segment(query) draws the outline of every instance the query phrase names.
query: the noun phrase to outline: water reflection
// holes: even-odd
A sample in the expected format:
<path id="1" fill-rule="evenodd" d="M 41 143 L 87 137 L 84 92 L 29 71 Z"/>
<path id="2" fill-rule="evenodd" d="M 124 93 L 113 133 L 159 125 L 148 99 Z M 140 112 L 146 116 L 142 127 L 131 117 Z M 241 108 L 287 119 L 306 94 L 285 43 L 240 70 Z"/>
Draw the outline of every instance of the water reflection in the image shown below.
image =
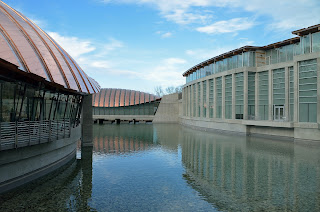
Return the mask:
<path id="1" fill-rule="evenodd" d="M 89 205 L 87 201 L 90 201 L 92 190 L 92 148 L 87 148 L 82 151 L 82 157 L 86 160 L 72 160 L 69 164 L 45 177 L 32 183 L 0 196 L 0 211 L 97 211 Z"/>
<path id="2" fill-rule="evenodd" d="M 194 131 L 189 129 L 183 129 L 183 139 L 181 143 L 182 151 L 182 159 L 183 163 L 186 168 L 186 173 L 183 177 L 191 186 L 202 194 L 207 201 L 211 203 L 220 210 L 275 211 L 320 211 L 320 198 L 319 145 L 309 146 L 297 145 L 293 143 L 269 140 L 260 138 L 228 136 Z"/>
<path id="3" fill-rule="evenodd" d="M 162 124 L 154 125 L 95 125 L 93 129 L 93 147 L 81 149 L 81 160 L 76 160 L 67 167 L 41 180 L 0 197 L 0 211 L 217 211 L 320 211 L 320 147 L 316 144 L 312 146 L 257 138 L 238 136 L 230 136 L 198 131 L 176 125 L 166 125 Z"/>

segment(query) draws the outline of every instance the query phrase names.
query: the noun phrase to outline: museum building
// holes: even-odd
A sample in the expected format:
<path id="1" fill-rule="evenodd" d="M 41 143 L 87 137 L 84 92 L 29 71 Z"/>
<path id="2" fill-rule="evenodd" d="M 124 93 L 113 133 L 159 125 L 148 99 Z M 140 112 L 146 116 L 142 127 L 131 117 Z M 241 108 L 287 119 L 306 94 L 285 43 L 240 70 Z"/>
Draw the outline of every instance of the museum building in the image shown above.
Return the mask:
<path id="1" fill-rule="evenodd" d="M 0 174 L 0 193 L 42 176 L 75 158 L 76 154 L 76 143 L 81 137 L 81 124 L 80 120 L 82 108 L 85 102 L 89 102 L 91 110 L 91 94 L 99 92 L 100 86 L 96 81 L 89 77 L 63 48 L 45 32 L 29 19 L 0 0 Z"/>
<path id="2" fill-rule="evenodd" d="M 306 140 L 320 140 L 320 83 L 320 25 L 315 25 L 292 32 L 296 37 L 261 47 L 255 46 L 245 46 L 214 57 L 202 62 L 187 70 L 183 75 L 187 79 L 183 89 L 182 115 L 180 119 L 181 124 L 205 130 L 232 132 L 250 135 L 277 136 L 285 139 Z"/>

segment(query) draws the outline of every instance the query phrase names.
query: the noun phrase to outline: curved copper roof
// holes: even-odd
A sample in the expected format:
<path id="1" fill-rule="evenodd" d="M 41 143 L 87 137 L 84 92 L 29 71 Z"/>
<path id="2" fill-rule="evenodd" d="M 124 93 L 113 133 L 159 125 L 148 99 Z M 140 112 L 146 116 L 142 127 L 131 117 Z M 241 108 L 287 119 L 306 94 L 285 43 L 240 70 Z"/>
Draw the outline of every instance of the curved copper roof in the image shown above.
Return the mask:
<path id="1" fill-rule="evenodd" d="M 94 94 L 92 98 L 92 105 L 96 107 L 115 107 L 128 106 L 141 104 L 157 100 L 159 97 L 152 94 L 142 92 L 138 91 L 122 89 L 104 88 L 102 89 L 101 89 L 99 93 Z"/>
<path id="2" fill-rule="evenodd" d="M 64 49 L 45 32 L 29 19 L 0 0 L 0 58 L 18 66 L 21 71 L 35 74 L 44 78 L 48 81 L 56 83 L 61 85 L 68 89 L 70 89 L 85 93 L 97 93 L 100 89 L 99 84 L 91 78 L 87 76 L 81 68 Z"/>

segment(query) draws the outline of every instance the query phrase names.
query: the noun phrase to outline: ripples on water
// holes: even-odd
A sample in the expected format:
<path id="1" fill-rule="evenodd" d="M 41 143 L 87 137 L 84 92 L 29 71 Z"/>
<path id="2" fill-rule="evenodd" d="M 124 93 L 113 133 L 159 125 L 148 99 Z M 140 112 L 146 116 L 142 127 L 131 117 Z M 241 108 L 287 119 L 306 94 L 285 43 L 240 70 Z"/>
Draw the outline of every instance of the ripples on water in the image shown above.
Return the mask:
<path id="1" fill-rule="evenodd" d="M 250 137 L 232 136 L 196 131 L 176 125 L 146 125 L 94 125 L 93 151 L 86 149 L 78 153 L 83 158 L 70 163 L 67 167 L 29 185 L 4 195 L 0 196 L 0 211 L 320 211 L 320 205 L 320 146 L 316 144 L 308 145 Z"/>

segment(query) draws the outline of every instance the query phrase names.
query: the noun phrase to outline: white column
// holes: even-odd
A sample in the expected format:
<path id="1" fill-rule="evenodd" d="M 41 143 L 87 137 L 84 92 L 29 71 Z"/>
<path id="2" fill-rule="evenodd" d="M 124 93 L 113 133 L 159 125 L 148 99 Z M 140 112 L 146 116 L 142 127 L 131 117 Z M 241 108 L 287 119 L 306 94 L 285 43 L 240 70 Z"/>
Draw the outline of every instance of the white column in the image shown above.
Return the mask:
<path id="1" fill-rule="evenodd" d="M 243 116 L 243 119 L 246 120 L 248 119 L 248 72 L 247 70 L 243 72 L 244 78 L 244 90 L 243 95 L 244 93 L 243 100 L 244 104 L 243 107 L 244 105 L 243 114 L 244 112 Z"/>
<path id="2" fill-rule="evenodd" d="M 222 112 L 221 118 L 224 119 L 225 119 L 225 76 L 222 76 L 222 108 L 221 112 Z"/>
<path id="3" fill-rule="evenodd" d="M 209 97 L 210 87 L 209 80 L 210 79 L 206 80 L 206 86 L 207 84 L 206 89 L 206 118 L 209 118 L 209 110 L 210 112 L 209 103 Z"/>
<path id="4" fill-rule="evenodd" d="M 259 73 L 257 72 L 256 71 L 255 80 L 255 120 L 257 120 L 257 118 L 259 115 L 259 75 L 258 77 Z"/>
<path id="5" fill-rule="evenodd" d="M 236 96 L 236 84 L 235 75 L 233 72 L 232 77 L 232 117 L 230 118 L 235 119 L 235 112 Z"/>
<path id="6" fill-rule="evenodd" d="M 269 95 L 269 101 L 268 120 L 273 120 L 273 83 L 272 70 L 268 70 L 268 75 L 269 73 L 268 77 L 269 89 L 268 97 Z"/>
<path id="7" fill-rule="evenodd" d="M 285 67 L 285 106 L 284 104 L 285 109 L 284 114 L 286 118 L 287 121 L 289 121 L 289 71 L 288 67 Z"/>

